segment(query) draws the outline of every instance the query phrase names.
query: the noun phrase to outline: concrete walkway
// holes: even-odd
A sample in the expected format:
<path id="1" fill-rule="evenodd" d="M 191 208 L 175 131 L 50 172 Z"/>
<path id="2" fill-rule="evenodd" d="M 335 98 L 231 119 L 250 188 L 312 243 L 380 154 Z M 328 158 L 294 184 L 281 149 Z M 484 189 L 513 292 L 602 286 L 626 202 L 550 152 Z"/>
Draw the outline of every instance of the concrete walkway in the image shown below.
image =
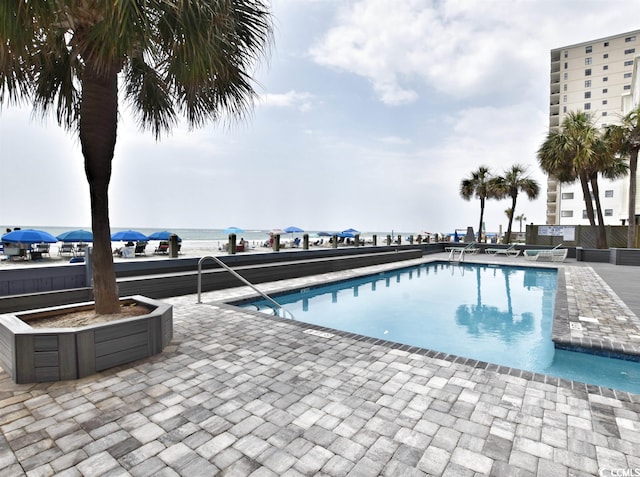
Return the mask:
<path id="1" fill-rule="evenodd" d="M 162 355 L 77 381 L 16 386 L 5 373 L 0 374 L 0 475 L 199 476 L 298 476 L 302 475 L 351 476 L 493 475 L 498 476 L 570 476 L 615 475 L 640 470 L 640 396 L 490 365 L 405 346 L 393 346 L 346 333 L 333 333 L 300 323 L 258 316 L 218 303 L 222 300 L 251 294 L 247 287 L 203 294 L 204 304 L 197 304 L 195 295 L 165 300 L 174 304 L 174 340 Z M 636 316 L 614 290 L 640 278 L 640 270 L 634 267 L 614 267 L 626 276 L 621 282 L 596 274 L 600 267 L 568 261 L 561 265 L 566 279 L 567 320 L 595 324 L 579 317 L 598 317 L 597 326 L 582 328 L 582 338 L 632 344 L 639 331 Z M 271 291 L 357 275 L 356 270 L 261 285 L 261 289 Z M 475 256 L 471 260 L 532 265 L 521 258 Z M 620 327 L 606 331 L 610 319 Z M 444 257 L 429 256 L 423 262 Z"/>

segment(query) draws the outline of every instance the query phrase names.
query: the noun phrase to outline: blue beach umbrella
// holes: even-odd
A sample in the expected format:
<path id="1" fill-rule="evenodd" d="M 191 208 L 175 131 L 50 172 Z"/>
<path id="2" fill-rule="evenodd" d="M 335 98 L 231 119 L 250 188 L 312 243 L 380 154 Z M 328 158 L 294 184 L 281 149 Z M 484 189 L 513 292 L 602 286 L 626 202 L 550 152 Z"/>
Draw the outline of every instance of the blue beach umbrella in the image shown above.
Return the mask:
<path id="1" fill-rule="evenodd" d="M 148 236 L 148 239 L 151 240 L 167 241 L 169 240 L 171 235 L 175 235 L 172 232 L 164 230 L 165 231 L 159 231 L 152 234 Z M 182 239 L 178 236 L 178 242 L 181 242 Z"/>
<path id="2" fill-rule="evenodd" d="M 343 230 L 342 233 L 346 233 L 355 234 L 361 233 L 357 230 L 352 228 L 348 228 L 350 229 Z"/>
<path id="3" fill-rule="evenodd" d="M 58 239 L 49 233 L 41 230 L 31 229 L 20 229 L 4 234 L 1 238 L 2 242 L 13 243 L 21 242 L 26 244 L 41 243 L 54 243 L 58 241 Z"/>
<path id="4" fill-rule="evenodd" d="M 65 232 L 56 236 L 59 241 L 66 242 L 92 242 L 93 240 L 92 232 L 83 229 L 74 230 Z"/>
<path id="5" fill-rule="evenodd" d="M 284 229 L 285 234 L 286 233 L 300 233 L 304 232 L 304 230 L 294 226 L 291 226 Z"/>
<path id="6" fill-rule="evenodd" d="M 149 239 L 148 237 L 140 232 L 133 230 L 126 230 L 120 231 L 115 233 L 111 235 L 111 241 L 148 241 Z"/>
<path id="7" fill-rule="evenodd" d="M 223 230 L 223 232 L 226 234 L 240 234 L 244 232 L 244 229 L 243 229 L 236 227 L 228 227 Z"/>
<path id="8" fill-rule="evenodd" d="M 354 238 L 355 236 L 353 233 L 345 231 L 339 233 L 336 235 L 340 238 Z"/>

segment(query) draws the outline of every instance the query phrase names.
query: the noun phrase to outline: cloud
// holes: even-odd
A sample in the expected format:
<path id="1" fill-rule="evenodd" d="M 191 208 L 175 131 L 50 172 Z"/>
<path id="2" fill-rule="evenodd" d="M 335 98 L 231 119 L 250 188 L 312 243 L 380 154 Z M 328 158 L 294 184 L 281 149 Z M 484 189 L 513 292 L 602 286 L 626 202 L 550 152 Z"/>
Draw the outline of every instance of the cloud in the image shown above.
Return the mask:
<path id="1" fill-rule="evenodd" d="M 265 94 L 260 96 L 259 104 L 266 107 L 294 108 L 304 112 L 310 110 L 312 107 L 312 103 L 313 95 L 305 92 L 301 93 L 291 90 L 286 93 L 280 94 Z"/>
<path id="2" fill-rule="evenodd" d="M 589 10 L 602 12 L 601 3 L 584 1 L 582 18 L 576 16 L 575 2 L 558 2 L 553 4 L 553 15 L 537 1 L 470 1 L 454 0 L 429 2 L 422 0 L 359 0 L 345 3 L 334 18 L 334 24 L 309 49 L 310 56 L 317 64 L 364 77 L 370 82 L 380 101 L 388 105 L 403 105 L 417 101 L 423 90 L 427 88 L 459 100 L 482 97 L 496 92 L 525 94 L 531 88 L 537 87 L 542 73 L 548 75 L 548 57 L 541 53 L 557 46 L 622 32 L 604 31 L 602 18 L 589 23 Z M 626 14 L 622 4 L 617 12 L 614 6 L 601 13 L 613 24 L 622 22 Z M 585 33 L 583 25 L 589 25 L 590 30 Z"/>

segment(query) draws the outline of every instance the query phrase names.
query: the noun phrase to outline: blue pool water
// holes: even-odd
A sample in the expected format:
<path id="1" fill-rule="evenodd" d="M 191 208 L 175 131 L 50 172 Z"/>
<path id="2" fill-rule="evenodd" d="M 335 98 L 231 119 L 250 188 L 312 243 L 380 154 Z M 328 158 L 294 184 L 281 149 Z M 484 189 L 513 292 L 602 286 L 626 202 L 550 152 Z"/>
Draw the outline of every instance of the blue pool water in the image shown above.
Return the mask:
<path id="1" fill-rule="evenodd" d="M 640 393 L 640 363 L 575 352 L 554 349 L 551 334 L 558 272 L 554 269 L 473 264 L 454 264 L 437 262 L 282 295 L 275 298 L 299 321 L 511 367 L 636 393 Z M 269 308 L 265 301 L 258 300 L 241 306 Z"/>

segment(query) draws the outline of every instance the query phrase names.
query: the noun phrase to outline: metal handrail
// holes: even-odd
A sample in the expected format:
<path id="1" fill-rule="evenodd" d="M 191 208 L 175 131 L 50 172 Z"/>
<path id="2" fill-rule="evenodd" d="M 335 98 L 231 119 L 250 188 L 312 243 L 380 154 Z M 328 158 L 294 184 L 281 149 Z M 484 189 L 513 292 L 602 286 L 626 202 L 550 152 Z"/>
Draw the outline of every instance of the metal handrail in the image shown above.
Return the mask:
<path id="1" fill-rule="evenodd" d="M 283 310 L 284 313 L 289 315 L 291 319 L 295 319 L 294 315 L 280 304 L 247 280 L 218 258 L 214 256 L 203 256 L 198 262 L 198 277 L 197 290 L 198 304 L 202 303 L 201 298 L 202 276 L 202 263 L 207 259 L 211 259 L 218 263 L 222 267 L 255 291 L 261 296 L 279 309 Z"/>

